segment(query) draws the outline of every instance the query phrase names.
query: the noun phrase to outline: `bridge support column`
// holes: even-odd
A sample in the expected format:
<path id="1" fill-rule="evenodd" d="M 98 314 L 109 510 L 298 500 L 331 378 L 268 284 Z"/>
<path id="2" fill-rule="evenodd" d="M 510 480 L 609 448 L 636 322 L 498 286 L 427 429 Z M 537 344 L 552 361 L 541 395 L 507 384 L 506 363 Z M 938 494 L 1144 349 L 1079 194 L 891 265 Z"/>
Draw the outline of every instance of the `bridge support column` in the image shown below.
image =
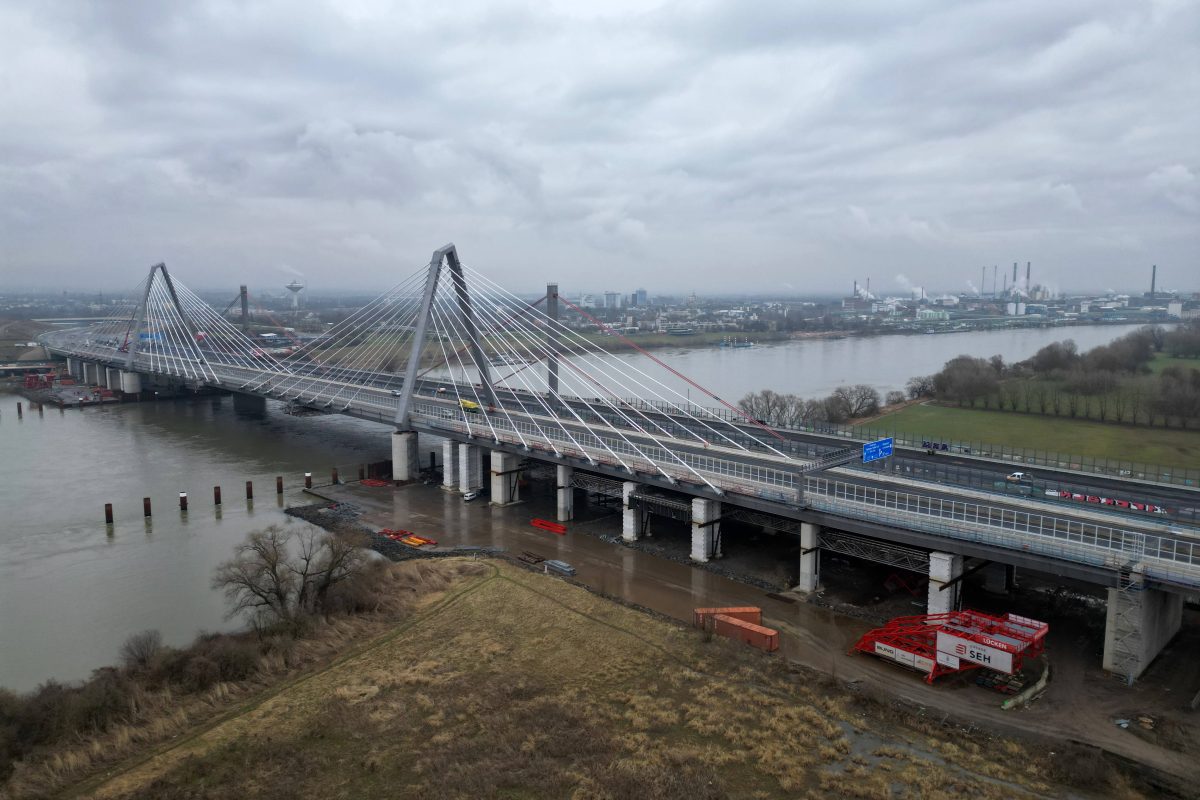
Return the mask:
<path id="1" fill-rule="evenodd" d="M 800 545 L 801 549 L 799 569 L 799 582 L 793 590 L 808 593 L 815 592 L 819 587 L 819 580 L 820 552 L 819 548 L 820 526 L 812 523 L 801 522 Z"/>
<path id="2" fill-rule="evenodd" d="M 233 407 L 236 412 L 245 414 L 262 415 L 266 413 L 266 399 L 263 397 L 234 392 L 233 395 Z"/>
<path id="3" fill-rule="evenodd" d="M 946 584 L 960 577 L 963 570 L 963 556 L 931 551 L 929 558 L 929 576 L 927 610 L 927 614 L 938 614 L 958 610 L 961 591 L 961 580 L 943 589 Z"/>
<path id="4" fill-rule="evenodd" d="M 413 431 L 395 431 L 392 436 L 392 473 L 393 481 L 397 483 L 411 482 L 419 476 L 418 449 L 418 434 Z"/>
<path id="5" fill-rule="evenodd" d="M 456 491 L 458 487 L 459 457 L 459 446 L 456 442 L 449 440 L 443 440 L 443 477 L 442 488 L 447 491 Z"/>
<path id="6" fill-rule="evenodd" d="M 483 486 L 482 463 L 482 452 L 480 446 L 463 443 L 459 445 L 459 490 L 464 493 L 480 490 Z"/>
<path id="7" fill-rule="evenodd" d="M 76 360 L 68 356 L 65 361 L 66 371 L 68 375 L 74 376 L 75 372 L 75 368 Z"/>
<path id="8" fill-rule="evenodd" d="M 94 365 L 86 361 L 81 364 L 82 372 L 82 382 L 86 385 L 92 385 L 94 382 L 95 374 Z"/>
<path id="9" fill-rule="evenodd" d="M 641 530 L 641 510 L 632 505 L 632 496 L 638 488 L 637 482 L 627 481 L 623 483 L 622 494 L 623 507 L 622 516 L 622 539 L 627 542 L 633 542 L 640 538 Z"/>
<path id="10" fill-rule="evenodd" d="M 986 591 L 998 594 L 1008 594 L 1015 585 L 1015 568 L 1010 565 L 999 563 L 992 563 L 982 568 L 980 572 L 983 578 L 983 587 Z"/>
<path id="11" fill-rule="evenodd" d="M 574 467 L 558 465 L 556 469 L 556 500 L 557 520 L 561 522 L 573 519 L 574 498 L 573 475 Z"/>
<path id="12" fill-rule="evenodd" d="M 120 387 L 122 392 L 126 394 L 139 394 L 142 390 L 141 375 L 136 372 L 121 371 L 120 376 Z"/>
<path id="13" fill-rule="evenodd" d="M 107 368 L 104 370 L 105 376 L 105 385 L 107 389 L 115 391 L 121 389 L 120 374 L 120 370 L 111 368 Z"/>
<path id="14" fill-rule="evenodd" d="M 1107 612 L 1102 665 L 1104 669 L 1126 678 L 1131 682 L 1141 675 L 1166 645 L 1180 629 L 1182 620 L 1183 596 L 1169 592 L 1145 588 L 1139 567 L 1134 568 L 1122 585 L 1108 590 Z"/>
<path id="15" fill-rule="evenodd" d="M 519 466 L 520 458 L 514 454 L 493 450 L 491 454 L 491 505 L 504 506 L 519 502 Z"/>
<path id="16" fill-rule="evenodd" d="M 704 498 L 692 498 L 691 550 L 691 558 L 694 562 L 705 563 L 711 558 L 721 558 L 720 526 L 721 502 Z"/>

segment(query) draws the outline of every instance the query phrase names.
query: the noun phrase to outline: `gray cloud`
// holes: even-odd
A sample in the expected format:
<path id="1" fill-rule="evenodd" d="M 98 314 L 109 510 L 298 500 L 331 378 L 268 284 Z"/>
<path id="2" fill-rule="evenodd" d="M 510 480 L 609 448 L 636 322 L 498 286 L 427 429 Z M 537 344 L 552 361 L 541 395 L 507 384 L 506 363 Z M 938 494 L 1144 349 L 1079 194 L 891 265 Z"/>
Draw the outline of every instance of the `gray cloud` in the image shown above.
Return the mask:
<path id="1" fill-rule="evenodd" d="M 567 287 L 671 290 L 840 289 L 853 276 L 906 274 L 917 285 L 955 289 L 986 264 L 1033 260 L 1036 273 L 1060 286 L 1126 285 L 1152 261 L 1177 284 L 1194 280 L 1200 243 L 1200 110 L 1200 10 L 1191 2 L 995 0 L 977 3 L 669 2 L 650 9 L 639 3 L 454 4 L 453 10 L 369 2 L 80 4 L 66 2 L 0 7 L 0 275 L 5 285 L 133 285 L 142 265 L 165 258 L 194 287 L 278 282 L 280 264 L 303 273 L 312 287 L 383 287 L 424 260 L 433 248 L 453 239 L 469 262 L 518 291 L 555 279 Z"/>

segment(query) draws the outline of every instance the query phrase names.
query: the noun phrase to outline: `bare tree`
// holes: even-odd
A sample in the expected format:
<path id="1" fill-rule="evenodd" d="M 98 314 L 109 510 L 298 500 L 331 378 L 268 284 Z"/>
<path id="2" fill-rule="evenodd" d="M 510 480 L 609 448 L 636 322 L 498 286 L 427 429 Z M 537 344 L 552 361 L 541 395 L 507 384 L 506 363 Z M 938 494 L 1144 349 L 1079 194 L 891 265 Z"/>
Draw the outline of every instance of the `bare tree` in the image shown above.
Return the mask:
<path id="1" fill-rule="evenodd" d="M 933 375 L 911 377 L 906 384 L 906 391 L 910 399 L 915 399 L 932 396 L 935 392 L 936 388 Z"/>
<path id="2" fill-rule="evenodd" d="M 843 400 L 849 417 L 860 417 L 876 413 L 879 409 L 880 399 L 878 391 L 866 384 L 858 384 L 851 386 L 840 386 L 835 389 L 833 395 Z"/>
<path id="3" fill-rule="evenodd" d="M 235 557 L 217 566 L 212 582 L 213 588 L 222 590 L 230 604 L 229 618 L 247 612 L 259 619 L 289 622 L 294 618 L 297 589 L 295 571 L 289 567 L 287 541 L 290 535 L 276 524 L 262 530 L 251 532 L 245 541 L 236 548 Z"/>
<path id="4" fill-rule="evenodd" d="M 212 583 L 214 588 L 222 590 L 230 604 L 229 618 L 247 612 L 259 623 L 295 623 L 303 616 L 322 612 L 331 589 L 361 573 L 366 563 L 365 540 L 351 534 L 330 534 L 312 525 L 299 526 L 285 529 L 275 525 L 251 533 L 237 549 L 235 557 L 217 566 Z"/>
<path id="5" fill-rule="evenodd" d="M 129 669 L 143 669 L 149 666 L 154 659 L 163 648 L 162 637 L 159 631 L 151 629 L 134 634 L 127 638 L 120 650 L 120 658 L 125 667 Z"/>

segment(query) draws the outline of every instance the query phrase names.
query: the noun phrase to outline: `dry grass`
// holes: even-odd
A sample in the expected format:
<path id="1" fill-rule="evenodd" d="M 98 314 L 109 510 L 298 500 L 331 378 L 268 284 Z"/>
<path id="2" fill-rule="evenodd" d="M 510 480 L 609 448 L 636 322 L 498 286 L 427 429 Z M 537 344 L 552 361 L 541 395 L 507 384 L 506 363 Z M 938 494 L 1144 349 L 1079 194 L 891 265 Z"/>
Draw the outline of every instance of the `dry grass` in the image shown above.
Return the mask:
<path id="1" fill-rule="evenodd" d="M 120 770 L 107 783 L 80 787 L 95 797 L 317 797 L 511 798 L 569 797 L 583 800 L 686 797 L 690 800 L 724 797 L 1006 798 L 1058 792 L 1038 754 L 1013 743 L 1004 759 L 1029 767 L 1006 783 L 980 778 L 992 752 L 966 737 L 933 728 L 909 727 L 875 707 L 789 668 L 783 661 L 721 640 L 705 643 L 699 635 L 598 598 L 563 582 L 501 564 L 485 568 L 492 574 L 456 587 L 445 577 L 450 592 L 402 626 L 321 671 L 256 698 L 254 702 L 173 746 Z M 434 564 L 417 563 L 421 585 L 441 583 Z"/>

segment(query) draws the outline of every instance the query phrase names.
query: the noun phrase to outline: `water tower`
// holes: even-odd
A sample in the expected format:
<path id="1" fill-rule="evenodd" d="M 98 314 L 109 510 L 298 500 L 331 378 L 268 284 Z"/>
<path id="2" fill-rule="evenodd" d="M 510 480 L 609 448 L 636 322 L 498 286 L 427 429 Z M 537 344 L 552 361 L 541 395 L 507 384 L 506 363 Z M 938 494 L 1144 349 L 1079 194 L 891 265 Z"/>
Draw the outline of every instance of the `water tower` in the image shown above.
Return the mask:
<path id="1" fill-rule="evenodd" d="M 299 296 L 301 291 L 305 288 L 304 284 L 297 280 L 292 281 L 284 287 L 292 293 L 292 310 L 294 315 L 297 311 L 299 306 Z"/>

